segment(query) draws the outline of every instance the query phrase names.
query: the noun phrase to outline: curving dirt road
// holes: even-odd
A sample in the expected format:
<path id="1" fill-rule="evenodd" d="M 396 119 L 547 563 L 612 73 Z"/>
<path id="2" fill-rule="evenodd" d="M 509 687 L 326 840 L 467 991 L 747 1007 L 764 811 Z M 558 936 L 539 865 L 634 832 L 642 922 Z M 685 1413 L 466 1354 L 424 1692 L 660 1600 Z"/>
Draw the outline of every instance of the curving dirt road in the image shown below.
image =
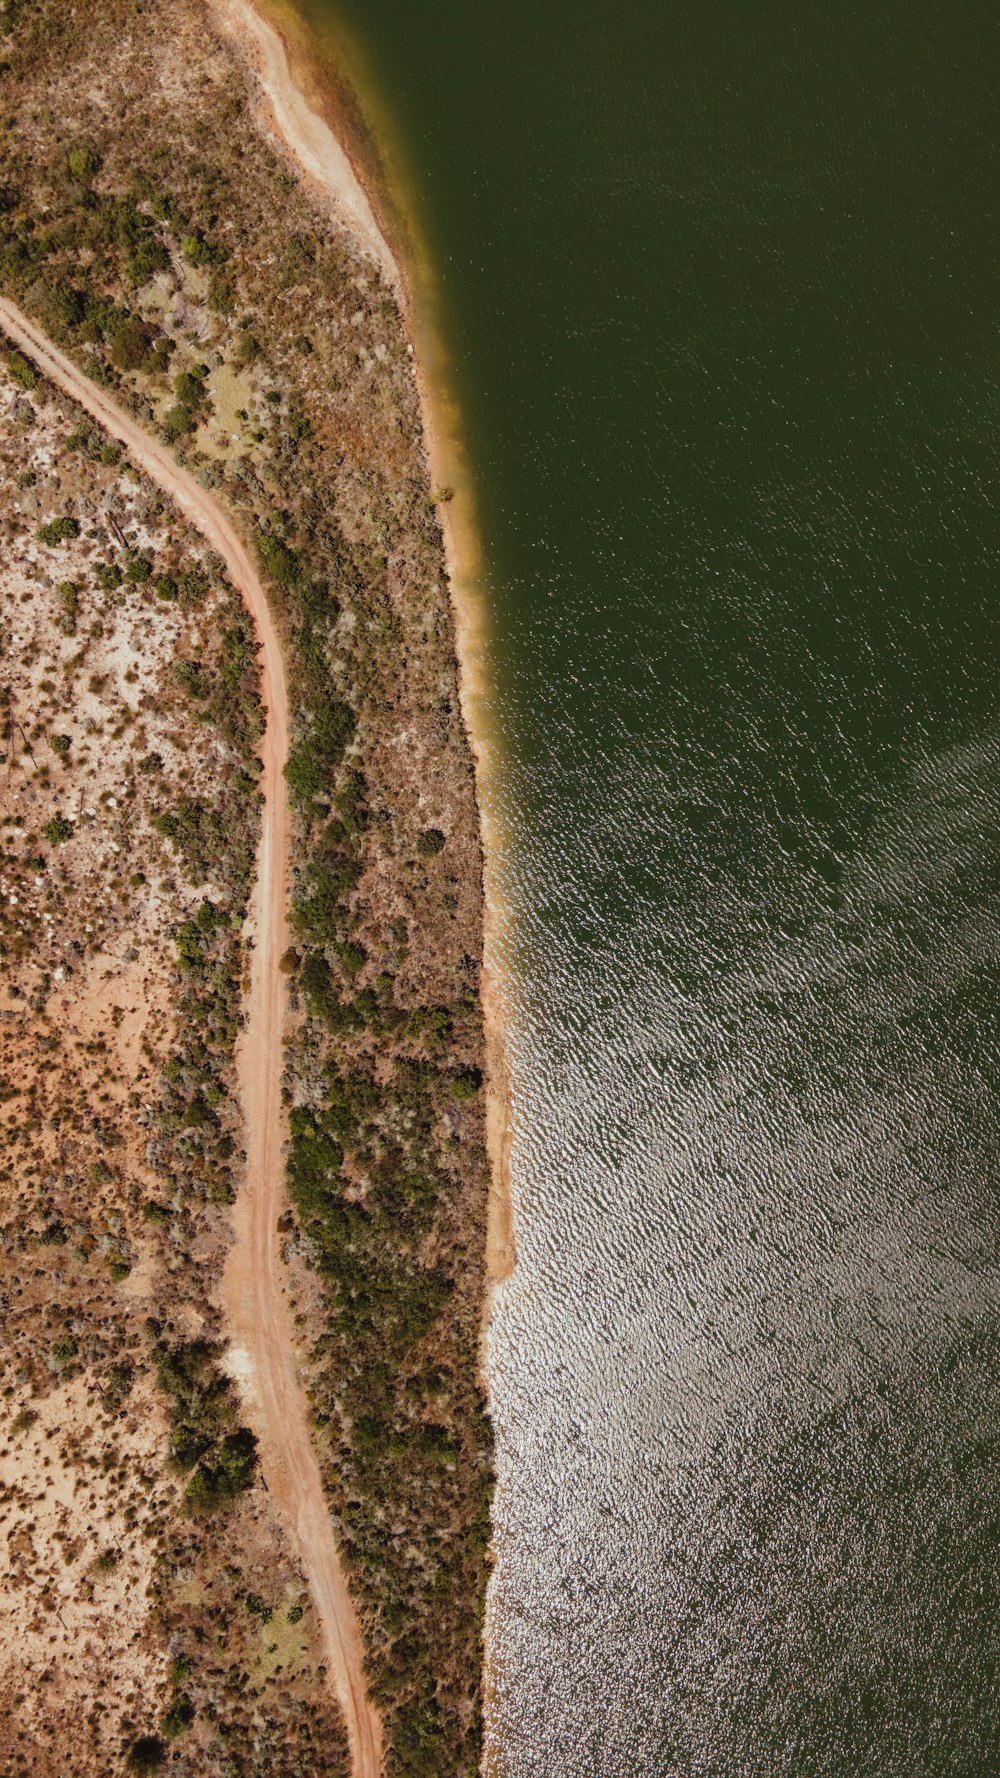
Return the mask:
<path id="1" fill-rule="evenodd" d="M 283 776 L 288 746 L 287 693 L 282 655 L 261 582 L 233 526 L 211 494 L 10 302 L 0 297 L 0 329 L 37 364 L 41 371 L 119 441 L 224 559 L 233 582 L 251 612 L 261 644 L 261 692 L 266 716 L 261 784 L 264 799 L 258 873 L 250 910 L 254 944 L 239 1068 L 246 1133 L 247 1177 L 234 1209 L 235 1242 L 225 1273 L 224 1294 L 233 1336 L 233 1362 L 259 1442 L 263 1473 L 307 1576 L 323 1630 L 330 1674 L 345 1714 L 351 1745 L 354 1778 L 380 1778 L 381 1724 L 367 1696 L 360 1630 L 344 1579 L 308 1429 L 306 1401 L 296 1372 L 289 1311 L 281 1291 L 277 1220 L 284 1204 L 283 1119 L 280 1092 L 284 995 L 278 962 L 286 946 L 286 885 L 289 844 L 289 816 Z"/>

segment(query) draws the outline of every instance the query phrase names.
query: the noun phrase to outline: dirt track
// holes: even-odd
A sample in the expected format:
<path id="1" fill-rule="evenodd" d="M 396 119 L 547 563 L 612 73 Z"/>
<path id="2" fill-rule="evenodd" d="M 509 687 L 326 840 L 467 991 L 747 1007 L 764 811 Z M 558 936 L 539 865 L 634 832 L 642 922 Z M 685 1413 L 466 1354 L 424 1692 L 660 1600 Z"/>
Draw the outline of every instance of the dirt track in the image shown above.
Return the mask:
<path id="1" fill-rule="evenodd" d="M 7 300 L 0 297 L 0 328 L 61 388 L 113 435 L 218 551 L 253 618 L 261 644 L 261 691 L 266 715 L 261 786 L 264 800 L 258 874 L 251 910 L 254 950 L 239 1068 L 246 1130 L 247 1178 L 234 1210 L 235 1243 L 225 1274 L 224 1295 L 232 1332 L 234 1365 L 260 1445 L 263 1472 L 306 1573 L 323 1630 L 330 1674 L 348 1722 L 355 1778 L 377 1778 L 381 1770 L 381 1726 L 367 1696 L 360 1631 L 344 1579 L 308 1429 L 306 1403 L 296 1370 L 289 1312 L 281 1290 L 277 1222 L 284 1200 L 282 1146 L 284 1131 L 280 1091 L 284 997 L 278 962 L 286 946 L 286 887 L 290 824 L 283 775 L 288 745 L 287 698 L 283 660 L 262 585 L 235 529 L 211 494 Z"/>

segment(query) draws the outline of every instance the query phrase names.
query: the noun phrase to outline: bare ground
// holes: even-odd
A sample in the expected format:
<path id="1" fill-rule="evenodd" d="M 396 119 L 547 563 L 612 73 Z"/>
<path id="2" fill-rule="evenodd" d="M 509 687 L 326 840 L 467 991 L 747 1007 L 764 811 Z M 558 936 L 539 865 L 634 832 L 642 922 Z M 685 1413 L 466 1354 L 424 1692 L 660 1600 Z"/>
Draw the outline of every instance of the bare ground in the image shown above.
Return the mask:
<path id="1" fill-rule="evenodd" d="M 290 824 L 282 772 L 288 753 L 288 707 L 282 654 L 261 582 L 235 529 L 212 496 L 6 299 L 0 299 L 0 326 L 56 386 L 72 397 L 123 445 L 221 555 L 254 620 L 261 643 L 261 693 L 267 719 L 262 752 L 262 837 L 251 917 L 254 950 L 240 1067 L 247 1135 L 247 1170 L 235 1211 L 236 1241 L 226 1272 L 225 1291 L 241 1383 L 260 1444 L 263 1471 L 305 1568 L 325 1637 L 331 1675 L 345 1713 L 356 1774 L 377 1778 L 381 1765 L 381 1725 L 367 1698 L 360 1631 L 343 1575 L 308 1429 L 306 1402 L 296 1373 L 289 1311 L 280 1286 L 276 1223 L 284 1202 L 281 1095 L 283 996 L 278 963 L 286 944 L 286 882 Z"/>

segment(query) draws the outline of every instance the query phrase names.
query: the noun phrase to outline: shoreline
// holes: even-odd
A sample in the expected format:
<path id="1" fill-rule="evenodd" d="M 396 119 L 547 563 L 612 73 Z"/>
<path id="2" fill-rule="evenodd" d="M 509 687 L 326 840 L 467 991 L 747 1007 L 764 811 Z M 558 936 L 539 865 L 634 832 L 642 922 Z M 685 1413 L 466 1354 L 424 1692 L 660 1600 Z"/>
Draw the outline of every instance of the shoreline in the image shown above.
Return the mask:
<path id="1" fill-rule="evenodd" d="M 483 786 L 489 770 L 489 741 L 475 720 L 475 702 L 484 695 L 481 658 L 485 613 L 477 587 L 481 558 L 472 487 L 458 431 L 455 404 L 446 392 L 435 392 L 424 358 L 439 353 L 430 325 L 421 326 L 406 269 L 407 246 L 395 244 L 343 114 L 335 115 L 329 91 L 316 81 L 307 57 L 298 53 L 268 0 L 208 0 L 209 9 L 256 75 L 278 137 L 310 184 L 334 207 L 338 221 L 359 239 L 399 300 L 413 348 L 412 362 L 432 489 L 449 488 L 451 497 L 435 503 L 443 540 L 446 573 L 454 626 L 462 720 L 471 752 L 483 858 L 483 953 L 480 996 L 485 1042 L 486 1144 L 490 1178 L 485 1246 L 484 1341 L 496 1290 L 512 1273 L 516 1257 L 510 1170 L 511 1131 L 509 1074 L 506 1057 L 502 981 L 489 956 L 501 914 L 489 892 L 490 835 L 483 807 Z M 480 1372 L 489 1397 L 484 1351 Z"/>

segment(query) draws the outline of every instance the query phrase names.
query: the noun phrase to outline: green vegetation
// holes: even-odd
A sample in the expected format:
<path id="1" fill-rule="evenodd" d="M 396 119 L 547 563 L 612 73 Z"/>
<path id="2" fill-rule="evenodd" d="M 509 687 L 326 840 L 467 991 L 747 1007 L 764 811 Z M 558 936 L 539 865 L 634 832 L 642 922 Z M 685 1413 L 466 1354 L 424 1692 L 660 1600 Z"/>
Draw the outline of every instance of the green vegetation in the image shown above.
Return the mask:
<path id="1" fill-rule="evenodd" d="M 129 1772 L 142 1775 L 157 1772 L 166 1758 L 167 1750 L 165 1743 L 158 1735 L 144 1735 L 134 1741 L 128 1751 L 126 1762 L 126 1768 Z"/>
<path id="2" fill-rule="evenodd" d="M 60 543 L 79 535 L 79 523 L 74 517 L 61 515 L 39 527 L 37 533 L 38 540 L 50 547 L 55 547 Z"/>
<path id="3" fill-rule="evenodd" d="M 428 857 L 434 856 L 443 851 L 446 841 L 445 836 L 438 828 L 428 828 L 420 832 L 417 837 L 416 850 L 421 856 Z"/>
<path id="4" fill-rule="evenodd" d="M 37 386 L 39 378 L 35 366 L 19 352 L 15 350 L 10 352 L 6 356 L 6 364 L 11 376 L 20 387 L 29 392 L 33 391 Z"/>
<path id="5" fill-rule="evenodd" d="M 233 1502 L 253 1483 L 257 1465 L 256 1440 L 247 1427 L 233 1427 L 235 1412 L 232 1385 L 218 1367 L 219 1349 L 204 1341 L 192 1341 L 170 1346 L 158 1338 L 156 1376 L 158 1387 L 170 1398 L 171 1458 L 177 1470 L 189 1474 L 184 1495 L 191 1512 L 213 1512 Z"/>

